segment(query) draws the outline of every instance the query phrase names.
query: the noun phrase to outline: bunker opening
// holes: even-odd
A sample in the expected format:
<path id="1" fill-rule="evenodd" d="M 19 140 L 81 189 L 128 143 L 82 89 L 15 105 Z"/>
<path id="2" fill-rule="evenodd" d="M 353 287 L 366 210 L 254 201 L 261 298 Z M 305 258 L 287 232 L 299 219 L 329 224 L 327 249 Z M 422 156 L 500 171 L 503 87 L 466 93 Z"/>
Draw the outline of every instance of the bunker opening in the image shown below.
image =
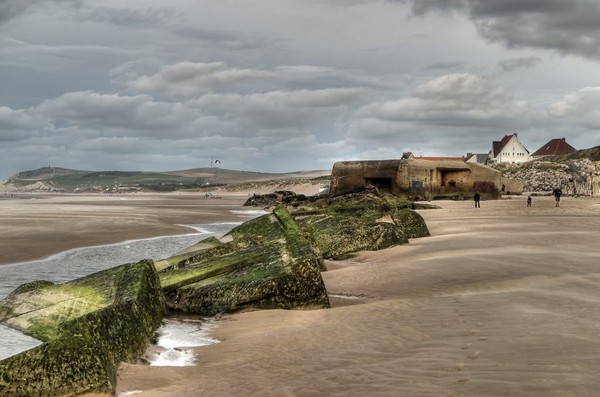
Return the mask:
<path id="1" fill-rule="evenodd" d="M 392 185 L 393 181 L 392 178 L 366 178 L 365 180 L 367 184 L 367 185 L 371 185 L 375 187 L 380 190 L 385 190 L 383 191 L 391 192 L 392 190 Z"/>

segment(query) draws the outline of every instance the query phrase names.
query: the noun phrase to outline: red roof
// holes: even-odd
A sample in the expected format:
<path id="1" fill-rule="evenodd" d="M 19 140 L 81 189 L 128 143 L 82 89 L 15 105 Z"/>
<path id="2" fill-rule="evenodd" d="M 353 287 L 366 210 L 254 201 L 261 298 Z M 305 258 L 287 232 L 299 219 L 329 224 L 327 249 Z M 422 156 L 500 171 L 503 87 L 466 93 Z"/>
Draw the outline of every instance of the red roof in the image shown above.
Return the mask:
<path id="1" fill-rule="evenodd" d="M 512 135 L 505 135 L 502 139 L 501 141 L 494 141 L 492 142 L 493 148 L 493 158 L 495 158 L 501 153 L 503 149 L 514 135 L 515 134 L 510 134 Z"/>
<path id="2" fill-rule="evenodd" d="M 565 138 L 556 138 L 551 140 L 536 151 L 532 155 L 533 157 L 542 156 L 549 156 L 567 154 L 571 153 L 576 152 L 576 149 L 567 143 Z"/>

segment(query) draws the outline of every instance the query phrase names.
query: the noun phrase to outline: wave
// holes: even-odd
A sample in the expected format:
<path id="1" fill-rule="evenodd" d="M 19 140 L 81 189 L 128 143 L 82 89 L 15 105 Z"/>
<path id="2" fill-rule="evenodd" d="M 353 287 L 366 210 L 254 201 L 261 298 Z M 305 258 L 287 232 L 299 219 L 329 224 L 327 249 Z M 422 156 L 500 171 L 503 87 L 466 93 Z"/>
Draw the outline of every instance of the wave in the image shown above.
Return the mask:
<path id="1" fill-rule="evenodd" d="M 168 318 L 163 321 L 163 325 L 159 328 L 157 346 L 161 350 L 155 352 L 149 359 L 150 365 L 155 366 L 190 366 L 194 365 L 194 355 L 192 347 L 204 346 L 221 342 L 210 336 L 210 331 L 216 326 L 214 320 Z"/>
<path id="2" fill-rule="evenodd" d="M 37 280 L 45 280 L 57 283 L 64 283 L 103 270 L 126 263 L 137 262 L 143 259 L 151 259 L 156 260 L 166 258 L 183 249 L 193 245 L 205 238 L 212 236 L 221 237 L 239 223 L 215 223 L 211 224 L 183 225 L 192 228 L 197 232 L 171 236 L 162 236 L 124 241 L 119 243 L 84 247 L 72 249 L 55 254 L 43 259 L 0 266 L 0 299 L 7 295 L 20 285 Z M 3 342 L 0 347 L 0 359 L 12 356 L 30 348 L 37 346 L 40 342 L 23 334 L 19 331 L 0 325 L 0 338 Z"/>
<path id="3" fill-rule="evenodd" d="M 246 216 L 251 217 L 259 216 L 267 214 L 271 213 L 269 212 L 271 211 L 259 210 L 230 210 L 231 213 L 238 215 Z"/>
<path id="4" fill-rule="evenodd" d="M 126 263 L 137 262 L 143 259 L 157 260 L 166 258 L 211 236 L 219 238 L 231 230 L 237 223 L 214 223 L 212 224 L 202 224 L 182 225 L 197 231 L 194 233 L 129 240 L 118 243 L 76 248 L 61 252 L 42 259 L 5 265 L 0 266 L 0 298 L 4 297 L 18 286 L 28 282 L 39 280 L 45 280 L 57 283 L 62 283 Z"/>

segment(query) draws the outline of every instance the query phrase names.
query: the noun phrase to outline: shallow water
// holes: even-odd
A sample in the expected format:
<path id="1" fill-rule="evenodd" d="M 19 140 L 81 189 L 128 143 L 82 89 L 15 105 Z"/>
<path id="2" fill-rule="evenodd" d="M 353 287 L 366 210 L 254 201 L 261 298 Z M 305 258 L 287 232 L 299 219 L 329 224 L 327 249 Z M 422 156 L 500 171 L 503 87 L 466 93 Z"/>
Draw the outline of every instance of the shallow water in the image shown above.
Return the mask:
<path id="1" fill-rule="evenodd" d="M 150 365 L 157 366 L 189 366 L 194 365 L 194 352 L 188 348 L 208 345 L 220 342 L 217 339 L 210 337 L 210 332 L 215 326 L 214 320 L 210 319 L 207 320 L 199 318 L 166 318 L 157 332 L 159 336 L 156 345 L 158 348 L 155 354 L 149 357 Z"/>
<path id="2" fill-rule="evenodd" d="M 24 334 L 19 331 L 6 327 L 0 323 L 0 337 L 2 341 L 0 344 L 0 360 L 9 357 L 22 351 L 28 350 L 41 344 L 39 340 L 35 339 Z"/>
<path id="3" fill-rule="evenodd" d="M 78 248 L 62 252 L 40 260 L 0 266 L 0 298 L 4 297 L 17 287 L 25 283 L 38 280 L 45 280 L 57 283 L 61 283 L 85 276 L 93 273 L 127 263 L 148 259 L 158 260 L 166 258 L 183 249 L 211 236 L 220 237 L 240 223 L 215 223 L 217 224 L 193 225 L 181 225 L 189 227 L 193 231 L 188 234 L 177 235 L 127 241 L 115 244 Z"/>
<path id="4" fill-rule="evenodd" d="M 150 259 L 157 260 L 166 258 L 183 249 L 195 244 L 204 239 L 212 236 L 221 237 L 240 223 L 214 223 L 216 224 L 187 225 L 192 231 L 187 234 L 126 241 L 121 243 L 73 249 L 56 254 L 41 260 L 20 263 L 0 266 L 0 300 L 20 285 L 37 280 L 45 280 L 57 283 L 62 283 L 126 263 L 137 262 L 143 259 Z M 0 360 L 36 346 L 41 342 L 4 326 L 0 326 Z M 258 214 L 246 214 L 250 217 L 259 215 Z"/>

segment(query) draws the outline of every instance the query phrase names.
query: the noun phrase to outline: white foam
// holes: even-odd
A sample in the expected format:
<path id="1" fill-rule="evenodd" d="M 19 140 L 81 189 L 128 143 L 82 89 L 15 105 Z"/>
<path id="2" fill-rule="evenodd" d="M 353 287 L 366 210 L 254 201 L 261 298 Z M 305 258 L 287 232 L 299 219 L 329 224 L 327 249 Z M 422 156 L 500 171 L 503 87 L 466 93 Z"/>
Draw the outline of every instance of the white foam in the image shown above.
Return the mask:
<path id="1" fill-rule="evenodd" d="M 165 236 L 160 236 L 142 239 L 129 240 L 114 244 L 109 244 L 76 248 L 54 254 L 44 259 L 16 263 L 0 266 L 0 298 L 5 296 L 17 287 L 25 283 L 37 280 L 46 280 L 57 283 L 69 281 L 102 270 L 130 262 L 136 262 L 142 259 L 148 258 L 156 260 L 162 259 L 193 245 L 199 241 L 210 236 L 221 237 L 235 226 L 241 223 L 224 223 L 181 225 L 193 229 L 193 233 Z M 29 265 L 26 272 L 22 265 Z"/>
<path id="2" fill-rule="evenodd" d="M 271 213 L 269 211 L 261 210 L 230 210 L 231 213 L 238 215 L 246 216 L 250 217 L 254 217 L 263 215 Z"/>
<path id="3" fill-rule="evenodd" d="M 236 226 L 241 224 L 241 222 L 220 222 L 218 223 L 211 224 L 205 225 L 183 224 L 176 224 L 179 226 L 191 228 L 197 232 L 197 234 L 209 234 L 216 235 L 215 230 L 210 230 L 212 229 L 207 228 L 207 226 L 227 226 L 234 225 Z"/>
<path id="4" fill-rule="evenodd" d="M 162 349 L 149 359 L 151 366 L 194 366 L 194 354 L 190 347 L 206 346 L 220 341 L 210 336 L 210 331 L 216 326 L 214 320 L 180 319 L 166 319 L 158 330 L 159 336 L 157 346 Z"/>
<path id="5" fill-rule="evenodd" d="M 117 397 L 124 397 L 132 395 L 144 393 L 143 392 L 142 390 L 135 389 L 137 390 L 132 390 L 124 391 L 118 394 Z"/>
<path id="6" fill-rule="evenodd" d="M 151 359 L 150 364 L 152 366 L 170 366 L 174 367 L 189 366 L 194 366 L 194 357 L 193 353 L 189 350 L 180 348 L 168 349 L 162 352 L 158 353 Z"/>

